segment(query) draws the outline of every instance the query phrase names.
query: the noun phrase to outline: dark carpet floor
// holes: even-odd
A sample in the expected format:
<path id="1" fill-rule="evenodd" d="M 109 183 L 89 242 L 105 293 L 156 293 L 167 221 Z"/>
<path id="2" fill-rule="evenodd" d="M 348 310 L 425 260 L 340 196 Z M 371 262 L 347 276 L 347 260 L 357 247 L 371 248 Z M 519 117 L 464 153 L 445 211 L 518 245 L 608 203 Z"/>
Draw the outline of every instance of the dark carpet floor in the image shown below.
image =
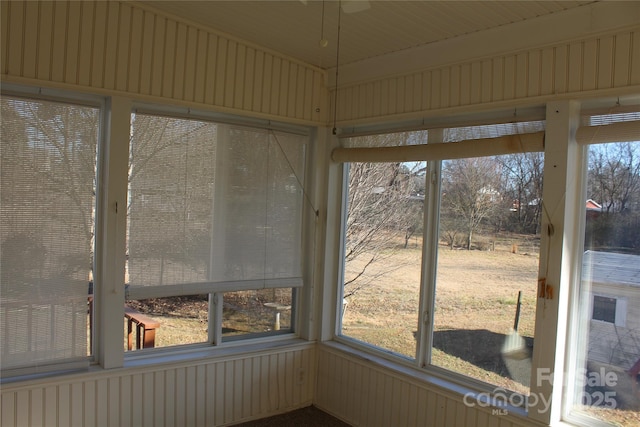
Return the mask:
<path id="1" fill-rule="evenodd" d="M 350 427 L 350 425 L 328 414 L 313 406 L 300 409 L 283 414 L 244 423 L 237 425 L 240 427 Z"/>

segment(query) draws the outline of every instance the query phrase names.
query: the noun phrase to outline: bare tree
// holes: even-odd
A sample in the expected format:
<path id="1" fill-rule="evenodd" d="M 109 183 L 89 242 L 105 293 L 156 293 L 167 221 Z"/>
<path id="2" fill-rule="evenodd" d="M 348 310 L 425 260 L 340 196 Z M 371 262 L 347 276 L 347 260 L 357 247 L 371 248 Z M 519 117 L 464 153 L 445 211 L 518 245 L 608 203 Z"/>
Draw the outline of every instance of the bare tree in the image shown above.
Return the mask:
<path id="1" fill-rule="evenodd" d="M 351 296 L 379 276 L 371 273 L 370 267 L 379 260 L 392 255 L 396 239 L 403 238 L 403 247 L 407 247 L 412 234 L 421 229 L 424 198 L 424 163 L 409 164 L 393 163 L 351 163 L 349 171 L 349 183 L 345 262 L 351 262 L 359 258 L 361 263 L 356 272 L 344 282 L 344 297 Z"/>
<path id="2" fill-rule="evenodd" d="M 440 238 L 444 240 L 451 250 L 454 250 L 459 239 L 461 231 L 464 229 L 464 225 L 459 217 L 453 215 L 443 214 L 440 219 Z"/>
<path id="3" fill-rule="evenodd" d="M 544 160 L 544 154 L 537 153 L 521 153 L 495 157 L 502 167 L 504 176 L 503 193 L 511 204 L 510 209 L 505 209 L 505 214 L 511 213 L 508 223 L 512 223 L 512 231 L 520 232 L 537 233 L 541 214 L 542 184 Z"/>
<path id="4" fill-rule="evenodd" d="M 466 247 L 470 250 L 472 246 L 473 235 L 483 220 L 494 212 L 502 197 L 498 190 L 500 173 L 498 164 L 493 158 L 469 158 L 467 159 L 458 159 L 444 162 L 442 174 L 442 207 L 443 215 L 450 215 L 458 218 L 462 222 L 454 221 L 453 225 L 464 224 L 464 231 L 466 235 Z"/>
<path id="5" fill-rule="evenodd" d="M 589 164 L 589 180 L 590 184 L 589 195 L 602 205 L 606 212 L 623 212 L 628 209 L 630 203 L 640 190 L 640 142 L 625 142 L 592 147 L 590 151 Z"/>
<path id="6" fill-rule="evenodd" d="M 588 197 L 594 200 L 602 205 L 602 212 L 591 212 L 587 215 L 586 236 L 585 245 L 592 248 L 625 248 L 625 250 L 638 251 L 640 247 L 640 142 L 625 142 L 591 146 L 589 151 L 588 188 Z"/>

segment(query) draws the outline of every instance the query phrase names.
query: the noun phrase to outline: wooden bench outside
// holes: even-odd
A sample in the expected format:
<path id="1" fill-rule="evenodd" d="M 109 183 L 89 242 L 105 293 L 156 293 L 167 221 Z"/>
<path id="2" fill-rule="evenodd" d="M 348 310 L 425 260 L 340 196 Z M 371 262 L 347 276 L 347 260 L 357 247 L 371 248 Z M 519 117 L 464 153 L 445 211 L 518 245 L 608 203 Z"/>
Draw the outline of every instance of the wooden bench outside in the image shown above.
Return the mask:
<path id="1" fill-rule="evenodd" d="M 135 322 L 136 328 L 136 349 L 147 348 L 153 348 L 155 345 L 155 331 L 160 327 L 160 323 L 145 315 L 126 305 L 124 314 L 127 321 L 127 346 L 128 350 L 132 350 L 133 344 L 132 334 L 133 332 L 133 325 Z"/>

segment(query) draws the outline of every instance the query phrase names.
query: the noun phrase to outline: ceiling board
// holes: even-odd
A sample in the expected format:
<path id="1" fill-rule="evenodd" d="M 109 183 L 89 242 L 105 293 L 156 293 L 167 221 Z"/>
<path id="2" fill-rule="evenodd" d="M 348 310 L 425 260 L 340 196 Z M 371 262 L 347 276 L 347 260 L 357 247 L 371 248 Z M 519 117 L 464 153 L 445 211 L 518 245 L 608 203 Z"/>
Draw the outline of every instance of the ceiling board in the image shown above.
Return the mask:
<path id="1" fill-rule="evenodd" d="M 340 40 L 339 63 L 344 65 L 449 39 L 464 35 L 525 21 L 594 3 L 590 1 L 371 1 L 371 8 L 355 13 L 342 13 L 338 16 L 339 1 L 308 0 L 305 4 L 299 0 L 279 1 L 163 1 L 145 0 L 137 3 L 145 4 L 172 16 L 176 16 L 237 38 L 278 52 L 324 69 L 335 67 L 337 56 L 338 18 L 340 22 Z M 323 37 L 329 41 L 327 47 L 321 47 L 319 41 Z"/>

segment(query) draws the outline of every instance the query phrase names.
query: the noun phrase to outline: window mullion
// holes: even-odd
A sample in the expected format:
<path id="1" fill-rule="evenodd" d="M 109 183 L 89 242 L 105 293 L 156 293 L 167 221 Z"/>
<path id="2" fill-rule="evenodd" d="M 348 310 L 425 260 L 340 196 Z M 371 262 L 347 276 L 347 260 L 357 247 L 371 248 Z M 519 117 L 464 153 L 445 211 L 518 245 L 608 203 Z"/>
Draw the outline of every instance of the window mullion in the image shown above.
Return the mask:
<path id="1" fill-rule="evenodd" d="M 108 104 L 108 118 L 105 128 L 106 149 L 104 151 L 102 179 L 104 184 L 98 191 L 100 203 L 96 233 L 97 251 L 101 251 L 96 258 L 95 315 L 95 329 L 98 340 L 96 352 L 100 364 L 105 368 L 113 368 L 122 366 L 124 361 L 123 321 L 124 315 L 124 294 L 125 272 L 128 176 L 131 100 L 113 96 Z"/>
<path id="2" fill-rule="evenodd" d="M 349 172 L 349 163 L 344 163 L 335 166 L 333 175 L 340 178 L 335 180 L 341 182 L 341 188 L 339 193 L 340 199 L 339 204 L 340 208 L 339 221 L 341 233 L 338 239 L 339 243 L 339 263 L 337 271 L 340 285 L 338 287 L 338 297 L 334 305 L 336 308 L 336 314 L 334 323 L 336 334 L 340 335 L 343 327 L 342 323 L 346 306 L 346 300 L 344 294 L 345 271 L 346 263 L 345 257 L 346 247 L 346 233 L 348 212 Z M 330 339 L 325 336 L 324 339 Z"/>
<path id="3" fill-rule="evenodd" d="M 441 178 L 441 161 L 428 161 L 427 166 L 427 174 L 425 175 L 426 201 L 424 213 L 421 284 L 420 291 L 419 336 L 418 351 L 416 358 L 418 366 L 425 367 L 431 362 L 431 352 L 433 341 L 433 314 L 435 306 L 435 290 L 439 233 L 439 217 Z M 443 129 L 435 129 L 428 132 L 428 143 L 443 143 Z"/>
<path id="4" fill-rule="evenodd" d="M 217 124 L 215 168 L 215 186 L 212 199 L 213 200 L 212 215 L 216 220 L 212 220 L 211 245 L 209 268 L 209 278 L 213 278 L 213 272 L 224 268 L 227 260 L 219 256 L 215 256 L 216 252 L 214 249 L 216 241 L 223 242 L 227 239 L 226 226 L 227 222 L 225 206 L 226 192 L 228 188 L 229 171 L 231 166 L 225 158 L 230 142 L 230 131 L 228 125 Z M 224 292 L 209 294 L 208 334 L 208 342 L 214 345 L 222 344 L 223 312 Z"/>
<path id="5" fill-rule="evenodd" d="M 580 222 L 575 220 L 581 216 L 583 203 L 579 177 L 582 171 L 583 151 L 575 141 L 575 132 L 579 123 L 579 104 L 572 101 L 550 102 L 547 107 L 545 162 L 543 193 L 543 212 L 539 272 L 539 286 L 536 310 L 535 341 L 532 359 L 532 373 L 528 411 L 530 418 L 550 425 L 560 420 L 565 344 L 568 305 L 574 249 L 579 240 Z"/>

